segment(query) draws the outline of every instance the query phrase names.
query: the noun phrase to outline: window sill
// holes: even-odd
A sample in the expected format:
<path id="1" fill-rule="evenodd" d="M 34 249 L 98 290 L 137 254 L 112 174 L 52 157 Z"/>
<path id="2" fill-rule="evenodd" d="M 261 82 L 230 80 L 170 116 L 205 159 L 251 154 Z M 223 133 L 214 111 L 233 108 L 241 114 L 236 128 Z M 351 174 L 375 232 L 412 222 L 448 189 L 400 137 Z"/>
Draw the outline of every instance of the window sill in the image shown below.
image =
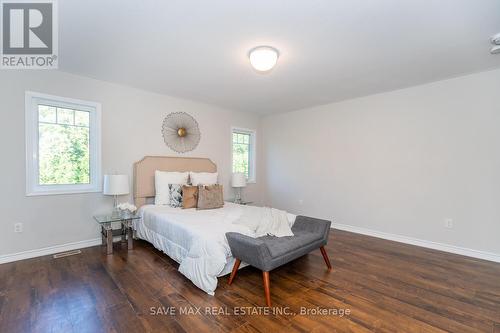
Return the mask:
<path id="1" fill-rule="evenodd" d="M 26 197 L 44 196 L 59 195 L 70 195 L 77 194 L 98 193 L 103 191 L 100 189 L 84 189 L 80 190 L 65 190 L 43 191 L 36 191 L 26 192 Z"/>

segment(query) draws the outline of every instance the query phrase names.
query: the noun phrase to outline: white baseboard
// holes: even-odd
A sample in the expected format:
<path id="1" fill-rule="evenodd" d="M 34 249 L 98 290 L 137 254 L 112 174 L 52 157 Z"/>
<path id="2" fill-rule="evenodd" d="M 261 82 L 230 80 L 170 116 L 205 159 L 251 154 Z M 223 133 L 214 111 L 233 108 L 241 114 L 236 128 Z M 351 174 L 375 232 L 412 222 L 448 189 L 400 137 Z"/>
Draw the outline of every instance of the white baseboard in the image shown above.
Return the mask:
<path id="1" fill-rule="evenodd" d="M 477 250 L 441 243 L 425 240 L 394 234 L 343 224 L 332 223 L 332 228 L 370 236 L 423 247 L 442 251 L 461 255 L 500 263 L 500 254 Z M 4 255 L 0 255 L 0 264 L 21 260 L 63 252 L 78 249 L 99 245 L 101 245 L 101 238 L 92 239 L 48 247 L 39 249 Z"/>
<path id="2" fill-rule="evenodd" d="M 394 234 L 358 227 L 349 225 L 333 223 L 332 228 L 370 236 L 418 246 L 466 256 L 500 263 L 500 254 L 471 249 L 457 246 L 420 239 Z"/>
<path id="3" fill-rule="evenodd" d="M 101 245 L 101 238 L 93 239 L 75 242 L 59 245 L 32 250 L 9 254 L 0 256 L 0 264 L 21 260 L 42 256 L 78 249 L 99 245 Z"/>

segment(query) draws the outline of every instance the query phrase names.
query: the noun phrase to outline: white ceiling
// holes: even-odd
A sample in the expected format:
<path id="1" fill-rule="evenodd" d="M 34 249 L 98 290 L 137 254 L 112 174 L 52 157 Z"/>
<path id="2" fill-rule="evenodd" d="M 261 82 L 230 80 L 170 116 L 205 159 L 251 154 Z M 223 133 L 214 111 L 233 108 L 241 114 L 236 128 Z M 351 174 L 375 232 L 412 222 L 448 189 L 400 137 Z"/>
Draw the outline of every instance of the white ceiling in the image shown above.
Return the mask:
<path id="1" fill-rule="evenodd" d="M 59 0 L 60 62 L 61 70 L 170 95 L 221 106 L 229 109 L 264 113 L 283 112 L 409 86 L 493 68 L 500 67 L 500 55 L 490 55 L 489 37 L 500 31 L 500 0 L 494 0 L 296 0 L 255 0 L 249 1 L 219 0 L 141 1 Z M 247 58 L 247 50 L 262 44 L 273 46 L 280 50 L 281 55 L 276 68 L 270 74 L 259 74 L 252 69 Z"/>

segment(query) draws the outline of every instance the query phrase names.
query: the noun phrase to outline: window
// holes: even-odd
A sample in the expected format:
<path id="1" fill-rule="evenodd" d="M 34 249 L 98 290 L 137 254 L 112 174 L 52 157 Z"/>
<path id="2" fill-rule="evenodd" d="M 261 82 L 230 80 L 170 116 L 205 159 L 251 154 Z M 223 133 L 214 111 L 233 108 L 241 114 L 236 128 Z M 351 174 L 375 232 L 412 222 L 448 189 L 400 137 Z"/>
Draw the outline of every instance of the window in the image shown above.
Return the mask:
<path id="1" fill-rule="evenodd" d="M 101 175 L 100 156 L 101 147 L 100 136 L 100 104 L 30 92 L 26 92 L 25 108 L 26 122 L 26 195 L 33 195 L 94 192 L 101 191 L 100 179 Z"/>
<path id="2" fill-rule="evenodd" d="M 245 174 L 248 182 L 252 183 L 256 181 L 255 158 L 255 147 L 256 135 L 254 130 L 243 129 L 239 128 L 232 128 L 232 168 L 233 172 L 241 172 Z"/>

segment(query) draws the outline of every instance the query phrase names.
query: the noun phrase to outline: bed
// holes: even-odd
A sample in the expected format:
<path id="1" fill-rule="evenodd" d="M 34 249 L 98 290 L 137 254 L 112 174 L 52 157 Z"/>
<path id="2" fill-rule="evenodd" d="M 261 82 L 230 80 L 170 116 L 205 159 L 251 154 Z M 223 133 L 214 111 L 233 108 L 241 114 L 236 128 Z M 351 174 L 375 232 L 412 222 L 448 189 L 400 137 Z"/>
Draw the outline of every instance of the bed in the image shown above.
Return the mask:
<path id="1" fill-rule="evenodd" d="M 134 164 L 134 198 L 142 218 L 135 221 L 134 228 L 136 237 L 147 241 L 179 263 L 179 271 L 195 284 L 199 288 L 209 294 L 214 295 L 219 277 L 230 273 L 235 260 L 232 256 L 225 234 L 227 232 L 237 232 L 250 236 L 254 236 L 252 231 L 243 225 L 233 224 L 244 212 L 253 208 L 226 202 L 223 208 L 208 210 L 185 209 L 151 204 L 155 194 L 154 185 L 154 170 L 183 172 L 187 171 L 202 172 L 217 172 L 217 167 L 211 160 L 204 158 L 194 158 L 149 156 Z M 294 216 L 290 215 L 290 221 L 294 221 Z"/>

